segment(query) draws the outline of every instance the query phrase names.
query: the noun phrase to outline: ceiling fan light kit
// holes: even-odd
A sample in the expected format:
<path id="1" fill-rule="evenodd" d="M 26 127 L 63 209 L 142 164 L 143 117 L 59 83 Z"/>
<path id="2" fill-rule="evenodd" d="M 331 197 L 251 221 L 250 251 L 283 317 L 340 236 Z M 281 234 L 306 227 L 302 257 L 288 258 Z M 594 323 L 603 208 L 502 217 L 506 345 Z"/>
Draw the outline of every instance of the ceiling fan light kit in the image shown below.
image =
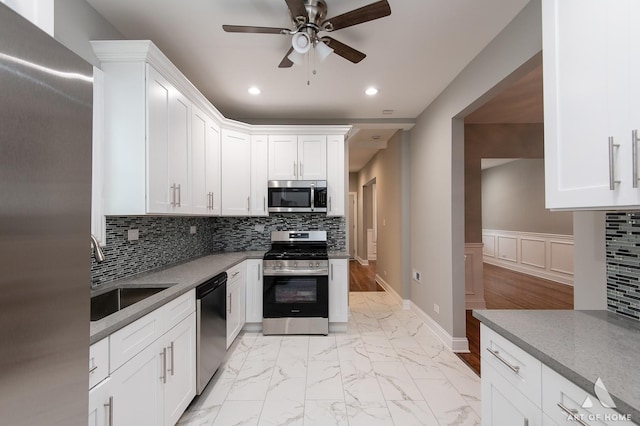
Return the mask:
<path id="1" fill-rule="evenodd" d="M 330 32 L 389 16 L 391 11 L 388 1 L 382 0 L 325 20 L 328 8 L 325 0 L 285 0 L 287 4 L 294 29 L 231 25 L 223 25 L 223 30 L 227 32 L 246 33 L 279 34 L 292 36 L 291 47 L 280 63 L 278 68 L 287 68 L 303 62 L 303 56 L 313 48 L 317 58 L 322 62 L 333 52 L 353 63 L 357 63 L 364 59 L 367 55 L 330 37 L 318 35 L 322 32 Z"/>

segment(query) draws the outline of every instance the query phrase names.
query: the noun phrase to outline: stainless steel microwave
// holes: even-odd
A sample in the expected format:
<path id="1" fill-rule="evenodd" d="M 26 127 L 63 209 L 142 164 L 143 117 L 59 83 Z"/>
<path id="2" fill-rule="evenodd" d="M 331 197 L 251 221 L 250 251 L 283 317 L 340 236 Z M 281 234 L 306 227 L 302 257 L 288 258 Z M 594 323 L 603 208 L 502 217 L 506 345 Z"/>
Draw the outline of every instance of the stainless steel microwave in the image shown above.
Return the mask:
<path id="1" fill-rule="evenodd" d="M 272 180 L 268 182 L 268 211 L 279 213 L 316 212 L 327 212 L 327 185 L 326 181 L 305 181 L 303 180 L 293 181 Z"/>

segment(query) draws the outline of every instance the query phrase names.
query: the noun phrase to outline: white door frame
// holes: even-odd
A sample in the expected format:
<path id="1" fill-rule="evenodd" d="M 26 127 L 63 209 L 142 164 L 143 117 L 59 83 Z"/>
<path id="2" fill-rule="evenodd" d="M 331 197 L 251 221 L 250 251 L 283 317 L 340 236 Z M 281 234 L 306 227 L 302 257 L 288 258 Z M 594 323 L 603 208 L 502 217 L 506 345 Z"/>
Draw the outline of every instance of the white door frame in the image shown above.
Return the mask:
<path id="1" fill-rule="evenodd" d="M 358 216 L 357 212 L 358 208 L 358 192 L 348 192 L 349 200 L 349 206 L 353 205 L 353 215 L 349 217 L 349 231 L 353 233 L 353 237 L 352 240 L 354 244 L 353 251 L 354 257 L 352 258 L 357 259 L 358 257 L 358 225 L 357 220 Z M 348 241 L 352 239 L 348 237 Z M 351 252 L 351 246 L 350 249 Z"/>

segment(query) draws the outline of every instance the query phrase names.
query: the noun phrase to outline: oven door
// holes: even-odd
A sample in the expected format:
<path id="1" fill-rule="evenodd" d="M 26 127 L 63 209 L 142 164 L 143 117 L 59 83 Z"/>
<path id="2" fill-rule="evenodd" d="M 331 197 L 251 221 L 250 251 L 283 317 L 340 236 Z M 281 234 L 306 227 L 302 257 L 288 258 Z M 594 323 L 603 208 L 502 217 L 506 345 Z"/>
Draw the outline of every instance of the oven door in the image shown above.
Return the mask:
<path id="1" fill-rule="evenodd" d="M 304 317 L 328 318 L 328 275 L 323 275 L 290 275 L 286 276 L 263 276 L 264 289 L 263 294 L 263 318 L 271 318 Z"/>

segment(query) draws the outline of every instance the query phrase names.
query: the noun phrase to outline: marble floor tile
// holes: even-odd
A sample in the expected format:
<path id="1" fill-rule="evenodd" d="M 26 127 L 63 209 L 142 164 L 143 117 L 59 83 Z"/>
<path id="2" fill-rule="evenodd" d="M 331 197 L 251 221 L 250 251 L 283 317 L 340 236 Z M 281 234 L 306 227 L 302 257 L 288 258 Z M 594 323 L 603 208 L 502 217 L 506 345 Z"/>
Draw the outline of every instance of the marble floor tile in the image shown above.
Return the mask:
<path id="1" fill-rule="evenodd" d="M 265 336 L 260 333 L 242 331 L 229 349 L 227 357 L 203 394 L 195 399 L 179 421 L 180 426 L 242 425 L 359 426 L 392 425 L 399 426 L 422 425 L 480 425 L 480 379 L 442 343 L 426 324 L 411 311 L 403 309 L 397 299 L 383 292 L 350 293 L 350 316 L 346 333 L 331 333 L 327 336 Z"/>

